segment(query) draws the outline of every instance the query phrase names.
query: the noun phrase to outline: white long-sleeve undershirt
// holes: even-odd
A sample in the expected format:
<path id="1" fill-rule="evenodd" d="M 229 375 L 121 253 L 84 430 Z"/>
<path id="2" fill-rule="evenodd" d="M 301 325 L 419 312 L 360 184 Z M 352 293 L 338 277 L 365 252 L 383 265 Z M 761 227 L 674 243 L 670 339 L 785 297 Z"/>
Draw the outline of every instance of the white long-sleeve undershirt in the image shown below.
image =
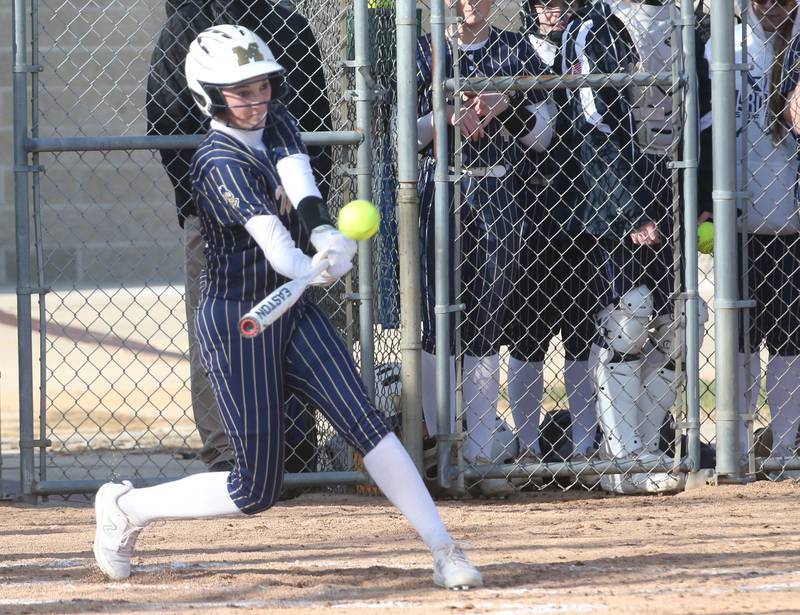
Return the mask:
<path id="1" fill-rule="evenodd" d="M 292 279 L 305 275 L 311 267 L 311 258 L 302 252 L 296 245 L 290 234 L 277 215 L 258 215 L 249 219 L 245 224 L 245 228 L 262 250 L 269 264 L 277 273 Z"/>

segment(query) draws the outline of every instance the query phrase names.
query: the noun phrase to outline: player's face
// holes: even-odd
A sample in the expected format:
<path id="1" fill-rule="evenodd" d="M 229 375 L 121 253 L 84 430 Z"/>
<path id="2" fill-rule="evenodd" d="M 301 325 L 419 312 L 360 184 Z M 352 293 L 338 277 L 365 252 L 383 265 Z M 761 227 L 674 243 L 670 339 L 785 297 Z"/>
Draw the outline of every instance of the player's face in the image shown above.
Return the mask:
<path id="1" fill-rule="evenodd" d="M 547 0 L 547 2 L 539 2 L 535 4 L 535 8 L 538 20 L 539 30 L 542 35 L 546 35 L 552 32 L 559 32 L 564 30 L 567 22 L 573 11 L 573 7 L 570 2 L 563 0 Z"/>
<path id="2" fill-rule="evenodd" d="M 457 15 L 462 18 L 465 25 L 471 28 L 480 27 L 486 24 L 492 9 L 494 0 L 457 0 Z"/>
<path id="3" fill-rule="evenodd" d="M 773 32 L 779 29 L 789 17 L 791 11 L 795 4 L 795 0 L 752 0 L 751 4 L 754 16 L 760 23 L 763 29 L 767 32 Z"/>
<path id="4" fill-rule="evenodd" d="M 268 76 L 261 76 L 221 89 L 229 110 L 224 113 L 224 119 L 233 127 L 243 129 L 256 129 L 264 127 L 265 122 L 272 93 L 270 80 Z"/>

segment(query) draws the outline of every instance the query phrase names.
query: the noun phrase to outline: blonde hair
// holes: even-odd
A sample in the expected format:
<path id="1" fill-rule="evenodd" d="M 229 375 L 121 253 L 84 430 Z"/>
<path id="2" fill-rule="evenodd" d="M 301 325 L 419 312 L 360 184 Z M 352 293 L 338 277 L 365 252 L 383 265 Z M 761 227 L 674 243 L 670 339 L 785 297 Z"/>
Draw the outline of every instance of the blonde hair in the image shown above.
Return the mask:
<path id="1" fill-rule="evenodd" d="M 796 16 L 797 6 L 794 0 L 784 0 L 787 4 L 791 3 L 792 7 L 787 18 L 773 34 L 774 44 L 774 55 L 770 71 L 768 102 L 771 122 L 770 131 L 774 143 L 779 144 L 786 135 L 788 130 L 783 115 L 786 104 L 786 97 L 782 94 L 780 85 L 785 54 L 791 40 Z"/>

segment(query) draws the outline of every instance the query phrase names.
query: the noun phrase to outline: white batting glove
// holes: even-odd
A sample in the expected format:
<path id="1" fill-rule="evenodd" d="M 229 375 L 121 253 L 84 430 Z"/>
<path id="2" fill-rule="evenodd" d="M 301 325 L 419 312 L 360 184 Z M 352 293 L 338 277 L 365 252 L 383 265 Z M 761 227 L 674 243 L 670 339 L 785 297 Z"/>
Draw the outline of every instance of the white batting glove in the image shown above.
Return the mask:
<path id="1" fill-rule="evenodd" d="M 343 256 L 350 262 L 357 251 L 357 242 L 345 236 L 331 225 L 326 224 L 315 227 L 310 236 L 310 241 L 318 253 L 327 250 L 338 253 Z"/>
<path id="2" fill-rule="evenodd" d="M 311 269 L 315 268 L 321 261 L 326 259 L 329 263 L 328 267 L 324 270 L 315 278 L 311 281 L 311 285 L 328 286 L 349 272 L 352 268 L 352 257 L 336 252 L 329 250 L 325 250 L 316 254 L 311 260 Z"/>

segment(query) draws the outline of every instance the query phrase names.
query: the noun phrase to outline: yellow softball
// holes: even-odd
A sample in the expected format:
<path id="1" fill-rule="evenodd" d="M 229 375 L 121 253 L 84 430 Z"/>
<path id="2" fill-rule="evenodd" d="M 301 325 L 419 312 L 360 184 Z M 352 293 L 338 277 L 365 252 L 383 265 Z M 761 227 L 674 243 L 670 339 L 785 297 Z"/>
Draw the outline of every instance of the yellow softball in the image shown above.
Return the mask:
<path id="1" fill-rule="evenodd" d="M 341 233 L 350 238 L 359 241 L 369 239 L 379 230 L 380 218 L 377 208 L 370 201 L 362 199 L 358 199 L 350 202 L 343 206 L 339 213 L 337 223 L 338 228 Z"/>

